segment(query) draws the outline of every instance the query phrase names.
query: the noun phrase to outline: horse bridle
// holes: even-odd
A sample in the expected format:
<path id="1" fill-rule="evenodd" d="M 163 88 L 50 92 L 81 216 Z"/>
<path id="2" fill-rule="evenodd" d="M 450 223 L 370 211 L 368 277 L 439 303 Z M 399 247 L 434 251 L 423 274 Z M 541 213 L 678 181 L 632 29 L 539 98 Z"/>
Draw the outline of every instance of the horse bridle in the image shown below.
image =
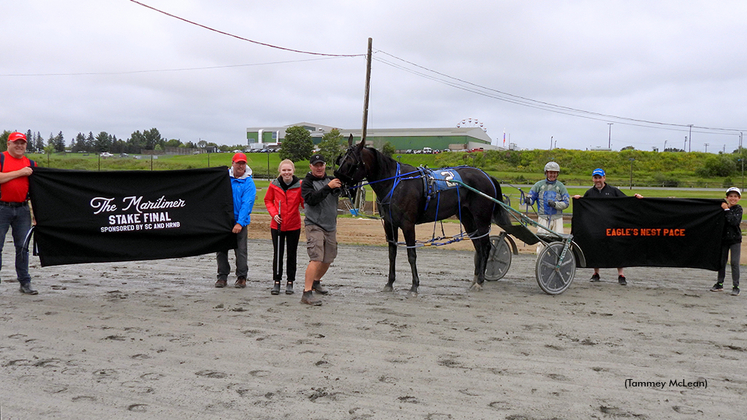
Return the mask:
<path id="1" fill-rule="evenodd" d="M 361 159 L 356 159 L 354 150 L 355 146 L 352 146 L 346 151 L 345 155 L 340 158 L 337 164 L 338 170 L 334 171 L 334 175 L 348 186 L 354 185 L 358 182 L 354 180 L 350 174 L 354 175 L 359 170 L 361 163 Z M 348 174 L 344 174 L 341 172 L 339 170 L 345 162 L 348 159 L 352 159 L 351 169 L 348 171 Z"/>

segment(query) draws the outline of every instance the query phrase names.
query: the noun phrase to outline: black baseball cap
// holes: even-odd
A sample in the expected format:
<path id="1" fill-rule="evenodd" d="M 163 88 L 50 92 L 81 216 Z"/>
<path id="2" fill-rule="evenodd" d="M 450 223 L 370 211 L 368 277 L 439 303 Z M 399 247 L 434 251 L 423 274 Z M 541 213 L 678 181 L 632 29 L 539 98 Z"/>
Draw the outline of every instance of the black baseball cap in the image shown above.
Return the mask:
<path id="1" fill-rule="evenodd" d="M 321 154 L 315 154 L 309 160 L 311 165 L 313 165 L 320 162 L 322 163 L 326 163 L 325 159 L 324 158 Z"/>

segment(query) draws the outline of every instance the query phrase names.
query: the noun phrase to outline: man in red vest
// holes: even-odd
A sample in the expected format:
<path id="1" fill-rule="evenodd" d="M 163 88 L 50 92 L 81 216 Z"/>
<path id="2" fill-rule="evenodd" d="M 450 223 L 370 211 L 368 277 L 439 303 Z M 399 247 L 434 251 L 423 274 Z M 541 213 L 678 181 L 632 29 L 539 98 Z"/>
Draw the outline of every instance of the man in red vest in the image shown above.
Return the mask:
<path id="1" fill-rule="evenodd" d="M 0 241 L 0 252 L 4 243 L 5 237 L 10 227 L 12 232 L 15 249 L 15 266 L 21 293 L 35 295 L 37 291 L 31 288 L 31 279 L 28 270 L 28 251 L 24 246 L 24 241 L 31 227 L 31 215 L 28 203 L 29 181 L 28 177 L 32 174 L 34 163 L 24 155 L 27 147 L 27 140 L 25 134 L 18 132 L 14 132 L 9 135 L 7 143 L 7 149 L 0 157 Z"/>

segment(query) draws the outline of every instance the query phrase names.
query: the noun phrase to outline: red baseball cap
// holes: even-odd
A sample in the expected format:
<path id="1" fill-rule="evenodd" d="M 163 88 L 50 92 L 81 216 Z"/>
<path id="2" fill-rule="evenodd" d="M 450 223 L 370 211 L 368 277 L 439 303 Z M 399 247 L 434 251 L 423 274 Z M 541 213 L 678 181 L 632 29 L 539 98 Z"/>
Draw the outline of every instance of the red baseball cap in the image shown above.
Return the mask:
<path id="1" fill-rule="evenodd" d="M 247 159 L 245 154 L 240 152 L 233 155 L 232 162 L 240 162 L 247 163 Z"/>
<path id="2" fill-rule="evenodd" d="M 25 134 L 18 132 L 14 132 L 9 135 L 8 140 L 9 141 L 13 142 L 22 140 L 27 143 L 27 139 L 25 135 Z"/>

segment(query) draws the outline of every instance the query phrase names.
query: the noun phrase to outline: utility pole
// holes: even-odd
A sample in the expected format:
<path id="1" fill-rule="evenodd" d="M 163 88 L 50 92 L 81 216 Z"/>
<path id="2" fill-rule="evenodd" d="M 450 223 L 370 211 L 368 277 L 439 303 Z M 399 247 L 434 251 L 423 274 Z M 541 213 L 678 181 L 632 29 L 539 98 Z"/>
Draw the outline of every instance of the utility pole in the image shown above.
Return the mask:
<path id="1" fill-rule="evenodd" d="M 705 153 L 707 153 L 707 148 L 709 144 L 710 143 L 704 143 L 705 147 Z"/>
<path id="2" fill-rule="evenodd" d="M 369 99 L 372 55 L 372 38 L 368 38 L 366 61 L 366 68 L 364 100 L 363 119 L 362 123 L 361 142 L 365 141 L 367 134 L 367 128 L 369 105 Z M 366 204 L 360 202 L 364 200 L 363 193 L 363 188 L 357 188 L 353 206 L 357 209 L 362 209 Z"/>
<path id="3" fill-rule="evenodd" d="M 691 152 L 692 136 L 692 129 L 693 125 L 691 123 L 689 126 L 689 143 L 688 152 Z"/>
<path id="4" fill-rule="evenodd" d="M 609 127 L 608 142 L 608 149 L 611 149 L 611 125 L 612 127 L 613 123 L 607 123 Z"/>
<path id="5" fill-rule="evenodd" d="M 550 145 L 550 150 L 552 150 L 553 146 L 553 136 L 551 136 Z"/>

